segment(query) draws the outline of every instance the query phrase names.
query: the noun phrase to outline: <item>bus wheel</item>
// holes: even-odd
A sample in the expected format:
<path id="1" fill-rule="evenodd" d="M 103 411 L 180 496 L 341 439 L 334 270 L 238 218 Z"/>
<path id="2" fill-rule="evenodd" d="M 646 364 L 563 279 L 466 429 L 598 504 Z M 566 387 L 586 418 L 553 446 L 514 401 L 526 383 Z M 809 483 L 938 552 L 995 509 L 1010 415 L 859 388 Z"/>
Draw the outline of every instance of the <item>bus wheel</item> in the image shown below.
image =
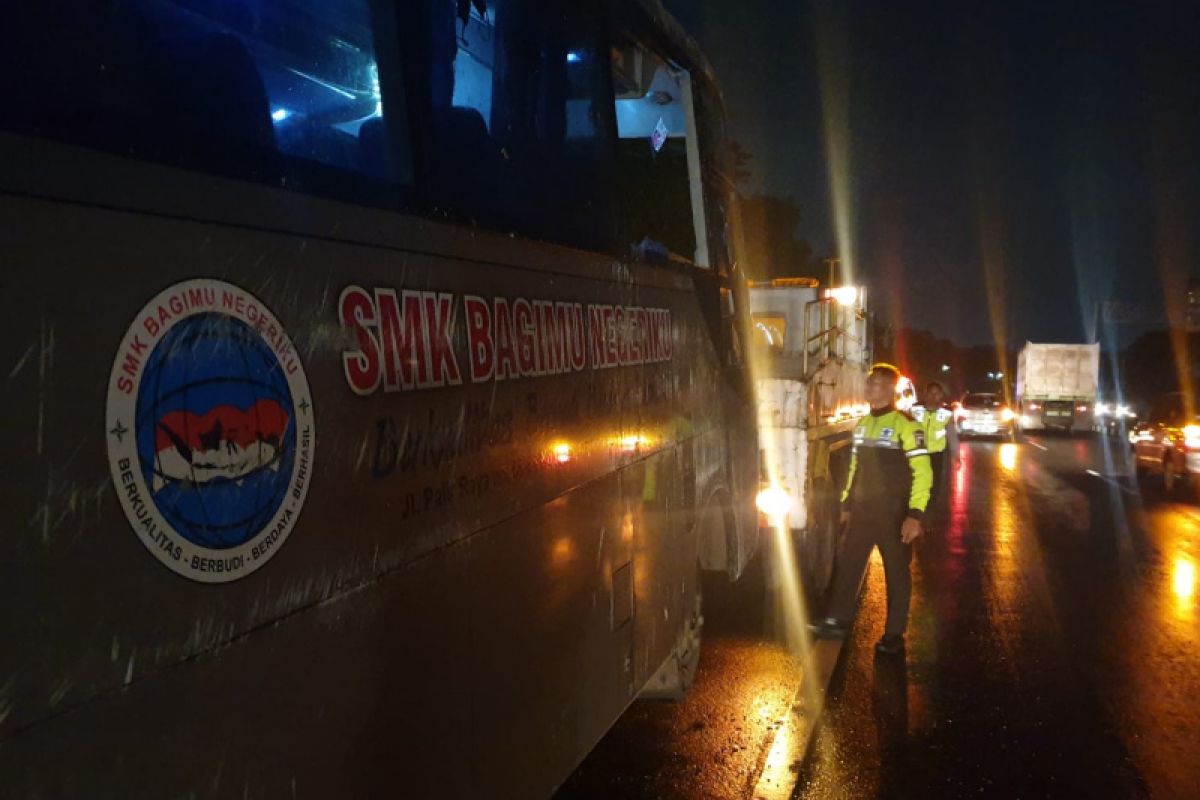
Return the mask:
<path id="1" fill-rule="evenodd" d="M 804 591 L 811 603 L 823 599 L 832 577 L 837 546 L 838 524 L 838 510 L 836 499 L 828 481 L 823 478 L 813 482 L 810 509 L 811 523 L 806 531 L 801 535 L 797 551 Z"/>

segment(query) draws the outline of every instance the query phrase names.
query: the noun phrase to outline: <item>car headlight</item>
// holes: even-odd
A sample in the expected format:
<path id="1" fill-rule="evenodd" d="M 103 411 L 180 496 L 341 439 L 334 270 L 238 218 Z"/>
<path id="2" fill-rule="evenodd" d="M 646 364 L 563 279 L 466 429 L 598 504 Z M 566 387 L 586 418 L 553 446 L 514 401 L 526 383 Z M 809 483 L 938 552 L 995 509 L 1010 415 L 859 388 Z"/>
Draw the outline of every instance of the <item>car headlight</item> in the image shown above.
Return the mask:
<path id="1" fill-rule="evenodd" d="M 1095 414 L 1098 416 L 1107 416 L 1110 412 L 1110 407 L 1105 403 L 1097 403 L 1095 406 Z"/>
<path id="2" fill-rule="evenodd" d="M 771 519 L 779 518 L 787 514 L 795 504 L 794 499 L 789 492 L 779 486 L 769 486 L 758 493 L 756 497 L 756 505 L 759 511 Z"/>
<path id="3" fill-rule="evenodd" d="M 1200 449 L 1200 425 L 1192 425 L 1184 426 L 1183 433 L 1186 447 L 1191 448 Z"/>
<path id="4" fill-rule="evenodd" d="M 1005 422 L 1010 422 L 1016 417 L 1015 412 L 1011 409 L 1006 407 L 1001 410 L 1001 419 Z"/>

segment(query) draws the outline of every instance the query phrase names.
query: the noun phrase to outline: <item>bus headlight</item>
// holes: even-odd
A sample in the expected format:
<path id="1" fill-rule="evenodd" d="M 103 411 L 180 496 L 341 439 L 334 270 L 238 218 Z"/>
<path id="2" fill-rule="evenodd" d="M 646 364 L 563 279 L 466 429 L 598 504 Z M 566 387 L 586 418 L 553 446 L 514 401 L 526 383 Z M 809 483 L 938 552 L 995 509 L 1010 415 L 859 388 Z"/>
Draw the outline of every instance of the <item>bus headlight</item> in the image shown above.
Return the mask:
<path id="1" fill-rule="evenodd" d="M 783 488 L 776 486 L 770 486 L 760 491 L 756 497 L 756 505 L 759 511 L 770 519 L 777 519 L 787 514 L 795 504 L 794 498 Z"/>

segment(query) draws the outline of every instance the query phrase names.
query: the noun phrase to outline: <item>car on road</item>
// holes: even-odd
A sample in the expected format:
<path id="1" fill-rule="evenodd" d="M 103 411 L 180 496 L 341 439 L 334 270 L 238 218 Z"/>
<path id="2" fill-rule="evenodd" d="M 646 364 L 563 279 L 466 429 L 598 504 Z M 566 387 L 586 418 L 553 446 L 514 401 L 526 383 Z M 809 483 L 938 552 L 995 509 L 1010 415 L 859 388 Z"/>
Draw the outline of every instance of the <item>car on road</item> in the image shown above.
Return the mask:
<path id="1" fill-rule="evenodd" d="M 1135 427 L 1138 416 L 1137 411 L 1128 403 L 1119 401 L 1113 402 L 1098 400 L 1094 405 L 1095 425 L 1095 431 L 1112 436 L 1124 436 Z"/>
<path id="2" fill-rule="evenodd" d="M 1138 477 L 1145 480 L 1157 480 L 1168 495 L 1175 494 L 1185 487 L 1191 488 L 1194 494 L 1200 495 L 1200 413 L 1195 398 L 1179 391 L 1160 396 L 1152 405 L 1148 419 L 1138 424 L 1130 434 Z"/>
<path id="3" fill-rule="evenodd" d="M 1006 404 L 1000 395 L 992 393 L 969 392 L 964 397 L 955 413 L 960 436 L 966 437 L 976 435 L 1011 437 L 1014 430 L 1015 413 Z"/>

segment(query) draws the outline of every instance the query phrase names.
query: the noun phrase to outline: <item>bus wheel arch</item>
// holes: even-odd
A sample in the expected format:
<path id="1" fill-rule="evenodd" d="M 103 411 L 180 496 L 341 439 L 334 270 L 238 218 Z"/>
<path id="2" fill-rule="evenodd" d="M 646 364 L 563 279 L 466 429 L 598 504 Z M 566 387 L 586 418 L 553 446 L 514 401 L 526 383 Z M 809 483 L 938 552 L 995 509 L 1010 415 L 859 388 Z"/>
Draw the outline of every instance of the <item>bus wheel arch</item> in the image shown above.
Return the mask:
<path id="1" fill-rule="evenodd" d="M 697 513 L 697 556 L 700 568 L 707 571 L 724 571 L 733 579 L 738 561 L 736 557 L 739 548 L 737 526 L 729 491 L 722 486 L 712 491 Z"/>

